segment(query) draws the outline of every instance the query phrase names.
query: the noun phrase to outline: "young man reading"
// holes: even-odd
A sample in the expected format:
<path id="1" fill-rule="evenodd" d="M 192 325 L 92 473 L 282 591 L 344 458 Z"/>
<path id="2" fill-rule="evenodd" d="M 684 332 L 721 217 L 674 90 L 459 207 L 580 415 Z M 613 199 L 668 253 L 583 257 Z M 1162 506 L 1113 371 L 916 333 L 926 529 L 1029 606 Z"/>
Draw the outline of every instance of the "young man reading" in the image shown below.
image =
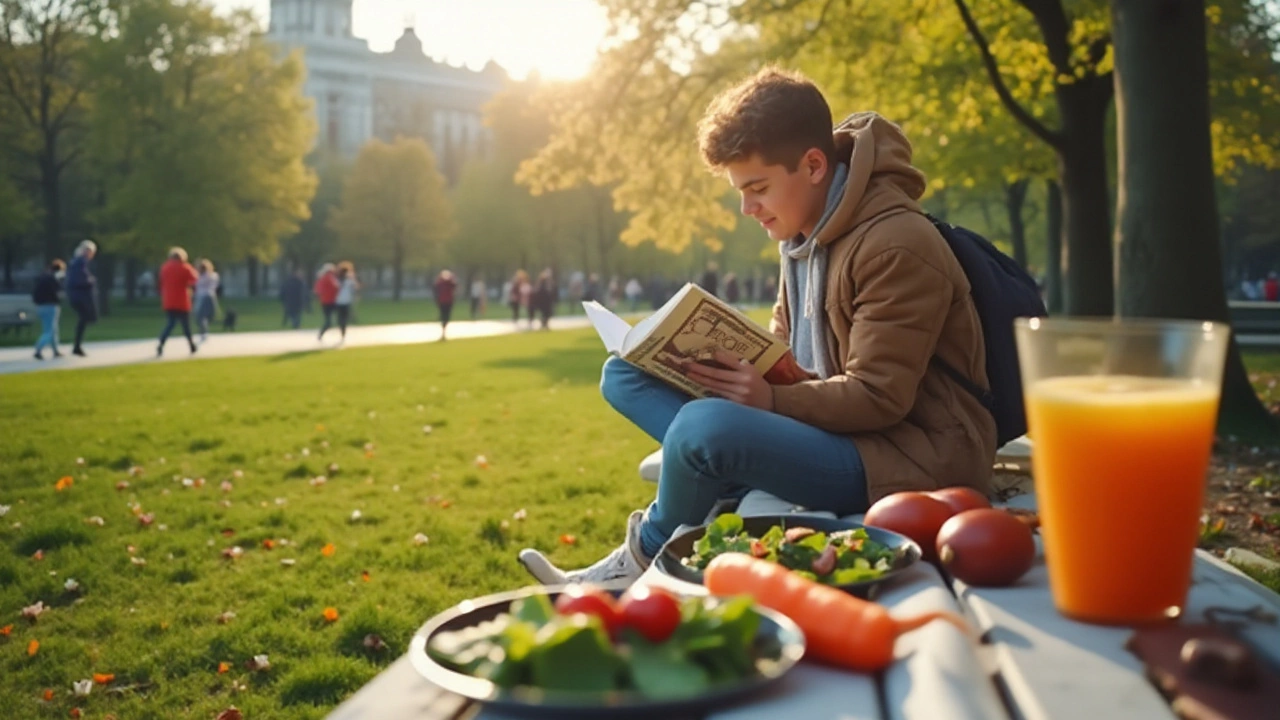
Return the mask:
<path id="1" fill-rule="evenodd" d="M 534 549 L 521 552 L 520 560 L 541 583 L 594 582 L 638 578 L 669 537 L 682 524 L 701 524 L 718 499 L 761 489 L 795 504 L 843 515 L 864 511 L 872 501 L 894 492 L 963 484 L 987 493 L 996 444 L 995 420 L 979 401 L 931 361 L 936 355 L 980 386 L 988 387 L 981 327 L 966 278 L 953 253 L 917 203 L 926 186 L 923 173 L 911 166 L 911 146 L 899 127 L 873 113 L 856 113 L 834 128 L 828 103 L 814 84 L 798 74 L 768 68 L 716 97 L 700 124 L 700 151 L 710 169 L 724 174 L 741 195 L 741 210 L 779 243 L 783 270 L 770 330 L 789 343 L 811 379 L 794 385 L 773 386 L 730 354 L 716 356 L 728 369 L 689 363 L 686 374 L 719 397 L 695 400 L 615 357 L 604 363 L 601 391 L 612 406 L 663 445 L 663 457 L 656 501 L 630 515 L 624 544 L 586 569 L 564 573 Z"/>

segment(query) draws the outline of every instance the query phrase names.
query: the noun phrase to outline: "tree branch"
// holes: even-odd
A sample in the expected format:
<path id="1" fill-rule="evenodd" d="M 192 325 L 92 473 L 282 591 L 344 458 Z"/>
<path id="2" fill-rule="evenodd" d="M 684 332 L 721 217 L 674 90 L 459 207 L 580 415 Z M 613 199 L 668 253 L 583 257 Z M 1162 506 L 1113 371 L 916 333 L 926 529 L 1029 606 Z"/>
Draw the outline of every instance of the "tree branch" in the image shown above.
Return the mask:
<path id="1" fill-rule="evenodd" d="M 1071 74 L 1071 53 L 1067 38 L 1070 26 L 1062 6 L 1062 0 L 1017 0 L 1032 15 L 1041 31 L 1049 59 L 1058 74 Z"/>
<path id="2" fill-rule="evenodd" d="M 1034 134 L 1055 149 L 1060 149 L 1063 143 L 1062 135 L 1048 128 L 1028 112 L 1012 95 L 1002 78 L 997 62 L 991 52 L 987 41 L 971 14 L 965 0 L 954 0 L 965 26 L 978 48 L 985 68 L 994 89 L 1001 101 L 1013 116 Z"/>

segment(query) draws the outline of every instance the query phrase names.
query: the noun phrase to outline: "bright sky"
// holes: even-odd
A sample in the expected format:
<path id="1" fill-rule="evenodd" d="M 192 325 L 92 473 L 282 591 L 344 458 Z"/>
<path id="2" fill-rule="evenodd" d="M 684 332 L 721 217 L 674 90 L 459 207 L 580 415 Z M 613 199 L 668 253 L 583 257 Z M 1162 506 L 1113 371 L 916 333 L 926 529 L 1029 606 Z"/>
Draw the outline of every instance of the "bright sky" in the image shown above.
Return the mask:
<path id="1" fill-rule="evenodd" d="M 407 19 L 412 18 L 426 53 L 435 59 L 479 69 L 490 59 L 500 63 L 513 77 L 522 78 L 535 68 L 545 77 L 563 79 L 575 78 L 587 73 L 606 28 L 604 11 L 592 0 L 354 0 L 353 35 L 368 40 L 373 50 L 388 51 L 403 31 Z M 270 12 L 270 0 L 211 0 L 219 8 L 250 7 L 262 20 L 264 28 Z"/>

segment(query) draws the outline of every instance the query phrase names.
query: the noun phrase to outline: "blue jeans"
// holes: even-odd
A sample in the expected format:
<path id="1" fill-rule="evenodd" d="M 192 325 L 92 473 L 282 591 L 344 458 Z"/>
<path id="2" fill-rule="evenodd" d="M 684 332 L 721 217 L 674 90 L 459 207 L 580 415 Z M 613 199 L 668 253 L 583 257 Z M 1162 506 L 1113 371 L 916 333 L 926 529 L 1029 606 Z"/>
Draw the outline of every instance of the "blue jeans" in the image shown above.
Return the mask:
<path id="1" fill-rule="evenodd" d="M 58 353 L 60 304 L 43 304 L 36 307 L 42 326 L 42 333 L 35 344 L 35 352 L 39 353 L 47 346 L 51 347 L 54 353 Z"/>
<path id="2" fill-rule="evenodd" d="M 743 497 L 750 489 L 760 489 L 798 505 L 843 515 L 866 511 L 868 504 L 865 469 L 856 447 L 848 437 L 826 431 L 785 416 L 717 398 L 695 399 L 613 356 L 603 366 L 601 385 L 603 396 L 619 412 L 663 445 L 663 459 L 656 500 L 651 504 L 641 526 L 641 546 L 646 555 L 653 558 L 680 525 L 700 525 L 719 498 Z"/>

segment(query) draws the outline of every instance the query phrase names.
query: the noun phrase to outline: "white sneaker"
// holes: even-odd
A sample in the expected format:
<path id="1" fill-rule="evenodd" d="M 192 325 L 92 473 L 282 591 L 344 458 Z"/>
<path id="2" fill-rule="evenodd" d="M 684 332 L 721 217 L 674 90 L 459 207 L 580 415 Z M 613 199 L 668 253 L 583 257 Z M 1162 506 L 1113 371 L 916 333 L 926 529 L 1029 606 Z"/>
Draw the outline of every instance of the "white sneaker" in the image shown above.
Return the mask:
<path id="1" fill-rule="evenodd" d="M 519 560 L 536 580 L 544 584 L 586 583 L 595 584 L 631 583 L 641 577 L 652 561 L 642 553 L 640 538 L 640 526 L 645 512 L 638 510 L 629 515 L 626 541 L 603 559 L 586 568 L 568 572 L 562 571 L 553 564 L 539 551 L 532 549 L 521 550 Z"/>

